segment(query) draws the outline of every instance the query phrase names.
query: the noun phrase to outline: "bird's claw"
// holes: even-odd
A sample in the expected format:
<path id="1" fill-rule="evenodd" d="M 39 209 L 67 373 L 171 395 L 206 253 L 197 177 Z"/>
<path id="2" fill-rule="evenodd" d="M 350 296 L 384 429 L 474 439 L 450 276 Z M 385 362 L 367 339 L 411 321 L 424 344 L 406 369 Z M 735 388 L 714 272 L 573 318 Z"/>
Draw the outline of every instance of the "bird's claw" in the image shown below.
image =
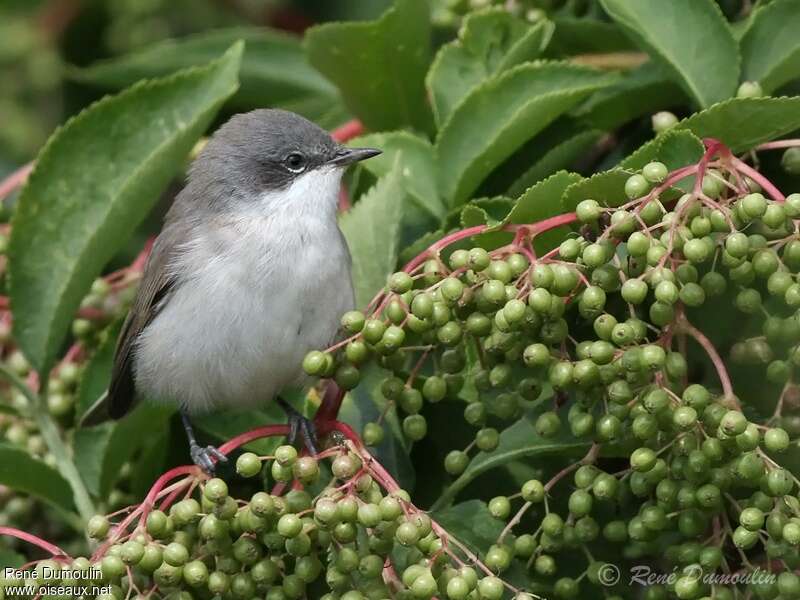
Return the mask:
<path id="1" fill-rule="evenodd" d="M 297 445 L 298 438 L 302 439 L 302 444 L 313 457 L 320 453 L 317 447 L 317 440 L 315 427 L 313 422 L 296 411 L 288 411 L 289 434 L 287 436 L 287 442 L 293 446 Z"/>
<path id="2" fill-rule="evenodd" d="M 200 467 L 207 475 L 214 475 L 216 465 L 214 459 L 218 462 L 228 462 L 227 457 L 214 446 L 201 447 L 195 443 L 190 445 L 190 455 L 194 464 Z"/>

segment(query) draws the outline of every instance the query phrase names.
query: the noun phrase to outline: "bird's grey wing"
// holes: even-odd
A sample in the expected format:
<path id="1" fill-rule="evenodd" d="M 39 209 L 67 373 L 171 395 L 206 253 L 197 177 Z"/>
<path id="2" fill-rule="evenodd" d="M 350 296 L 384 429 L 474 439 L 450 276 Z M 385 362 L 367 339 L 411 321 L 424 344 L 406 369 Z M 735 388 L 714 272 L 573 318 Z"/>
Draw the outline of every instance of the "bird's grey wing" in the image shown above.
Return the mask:
<path id="1" fill-rule="evenodd" d="M 125 415 L 136 403 L 136 397 L 133 373 L 133 362 L 138 336 L 164 306 L 176 282 L 170 273 L 169 264 L 176 254 L 176 248 L 165 240 L 175 239 L 175 235 L 166 236 L 162 233 L 154 244 L 146 265 L 135 299 L 121 329 L 116 346 L 110 383 L 107 392 L 95 402 L 81 419 L 81 426 L 92 426 L 110 419 L 118 419 Z"/>

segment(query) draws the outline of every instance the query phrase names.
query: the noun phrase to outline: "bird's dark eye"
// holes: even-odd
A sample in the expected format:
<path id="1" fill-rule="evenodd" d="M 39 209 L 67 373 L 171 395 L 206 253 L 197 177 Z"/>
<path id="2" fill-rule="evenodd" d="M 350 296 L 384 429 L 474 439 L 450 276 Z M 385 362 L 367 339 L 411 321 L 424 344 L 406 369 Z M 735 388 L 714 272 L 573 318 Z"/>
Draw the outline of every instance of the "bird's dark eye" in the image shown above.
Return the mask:
<path id="1" fill-rule="evenodd" d="M 306 158 L 302 154 L 297 152 L 293 152 L 288 155 L 285 159 L 285 164 L 288 169 L 293 172 L 298 173 L 303 171 L 306 167 Z"/>

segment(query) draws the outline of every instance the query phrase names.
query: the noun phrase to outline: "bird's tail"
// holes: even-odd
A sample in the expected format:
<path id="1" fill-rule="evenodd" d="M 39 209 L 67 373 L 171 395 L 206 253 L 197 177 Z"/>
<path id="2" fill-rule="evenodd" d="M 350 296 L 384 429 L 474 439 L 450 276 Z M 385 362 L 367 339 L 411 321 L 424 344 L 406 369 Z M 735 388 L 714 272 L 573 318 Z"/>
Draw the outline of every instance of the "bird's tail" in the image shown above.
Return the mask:
<path id="1" fill-rule="evenodd" d="M 90 407 L 82 416 L 79 421 L 78 427 L 82 428 L 86 427 L 90 427 L 101 424 L 112 419 L 109 411 L 110 399 L 108 391 L 105 391 Z"/>

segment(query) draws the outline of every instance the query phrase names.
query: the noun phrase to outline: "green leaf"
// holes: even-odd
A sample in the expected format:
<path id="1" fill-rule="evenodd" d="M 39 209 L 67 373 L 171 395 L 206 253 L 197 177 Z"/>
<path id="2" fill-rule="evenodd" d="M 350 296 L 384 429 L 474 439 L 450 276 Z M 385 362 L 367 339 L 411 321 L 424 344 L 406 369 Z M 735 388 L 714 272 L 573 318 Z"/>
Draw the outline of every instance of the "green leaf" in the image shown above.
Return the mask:
<path id="1" fill-rule="evenodd" d="M 305 33 L 305 47 L 310 63 L 338 87 L 347 106 L 368 128 L 376 130 L 398 128 L 409 125 L 423 131 L 430 130 L 432 116 L 425 100 L 424 79 L 430 57 L 430 10 L 426 0 L 396 0 L 393 6 L 376 21 L 362 22 L 328 23 L 311 28 Z"/>
<path id="2" fill-rule="evenodd" d="M 379 180 L 376 185 L 360 198 L 350 211 L 340 216 L 340 227 L 348 243 L 353 260 L 352 269 L 357 306 L 366 306 L 373 296 L 385 286 L 388 275 L 394 271 L 398 259 L 400 234 L 406 198 L 401 182 L 400 166 L 402 157 L 399 155 L 391 172 Z"/>
<path id="3" fill-rule="evenodd" d="M 465 544 L 475 553 L 483 554 L 495 543 L 504 527 L 504 522 L 491 515 L 485 502 L 476 499 L 472 499 L 437 511 L 431 515 L 440 525 L 461 542 Z"/>
<path id="4" fill-rule="evenodd" d="M 762 6 L 753 13 L 750 25 L 740 42 L 742 57 L 742 76 L 744 80 L 758 81 L 766 93 L 770 93 L 800 75 L 800 9 L 796 0 L 774 0 L 768 4 Z"/>
<path id="5" fill-rule="evenodd" d="M 169 418 L 176 410 L 172 407 L 158 406 L 143 402 L 121 421 L 108 422 L 94 428 L 81 428 L 76 430 L 73 442 L 75 462 L 82 479 L 92 495 L 103 498 L 107 496 L 118 479 L 122 466 L 138 451 L 151 436 L 156 436 L 166 428 Z"/>
<path id="6" fill-rule="evenodd" d="M 603 21 L 586 18 L 554 17 L 555 31 L 546 52 L 549 57 L 563 57 L 589 53 L 606 53 L 624 51 L 634 49 L 633 45 L 616 24 Z"/>
<path id="7" fill-rule="evenodd" d="M 704 147 L 702 141 L 689 130 L 670 129 L 642 146 L 619 164 L 620 168 L 634 171 L 638 170 L 651 161 L 659 161 L 664 163 L 671 171 L 684 166 L 695 163 L 704 155 Z"/>
<path id="8" fill-rule="evenodd" d="M 118 321 L 103 332 L 102 339 L 84 368 L 76 395 L 75 410 L 76 423 L 79 422 L 88 409 L 105 393 L 109 385 L 117 339 L 122 323 Z"/>
<path id="9" fill-rule="evenodd" d="M 461 490 L 483 473 L 506 464 L 512 461 L 555 454 L 561 457 L 573 453 L 578 454 L 589 447 L 589 442 L 579 441 L 567 434 L 562 434 L 554 438 L 543 439 L 536 431 L 533 424 L 529 418 L 523 417 L 501 433 L 498 447 L 493 452 L 480 452 L 474 457 L 465 470 L 445 491 L 431 509 L 435 511 L 449 505 Z"/>
<path id="10" fill-rule="evenodd" d="M 299 37 L 263 27 L 238 27 L 208 31 L 151 45 L 127 55 L 95 63 L 86 68 L 73 70 L 73 76 L 78 80 L 114 89 L 120 89 L 143 79 L 167 75 L 179 69 L 205 64 L 217 57 L 238 40 L 246 42 L 239 73 L 240 87 L 231 100 L 234 106 L 245 110 L 264 106 L 289 108 L 309 118 L 318 119 L 330 110 L 333 104 L 341 103 L 336 88 L 308 63 Z"/>
<path id="11" fill-rule="evenodd" d="M 558 138 L 560 140 L 550 144 L 543 144 L 545 151 L 511 186 L 508 191 L 508 196 L 517 197 L 523 194 L 527 189 L 561 170 L 566 169 L 572 165 L 581 157 L 585 155 L 586 151 L 599 141 L 604 134 L 602 131 L 592 129 L 586 130 L 580 130 L 572 127 L 566 134 Z"/>
<path id="12" fill-rule="evenodd" d="M 458 216 L 461 229 L 481 225 L 495 226 L 502 223 L 514 206 L 514 200 L 507 197 L 501 196 L 497 197 L 476 199 L 465 205 Z M 513 238 L 513 234 L 501 231 L 491 231 L 470 237 L 470 244 L 490 250 L 510 243 Z"/>
<path id="13" fill-rule="evenodd" d="M 648 0 L 601 0 L 602 7 L 627 33 L 636 43 L 667 68 L 677 82 L 701 108 L 734 96 L 739 80 L 739 55 L 738 46 L 720 9 L 713 0 L 671 0 L 667 2 Z"/>
<path id="14" fill-rule="evenodd" d="M 105 98 L 73 118 L 54 134 L 38 157 L 34 170 L 20 196 L 9 245 L 10 296 L 16 337 L 24 353 L 39 373 L 47 372 L 85 293 L 108 260 L 114 255 L 148 213 L 222 103 L 236 90 L 242 43 L 237 43 L 218 60 L 205 67 L 187 70 L 168 78 L 139 84 L 113 97 Z"/>
<path id="15" fill-rule="evenodd" d="M 441 127 L 461 100 L 475 87 L 491 77 L 515 65 L 539 57 L 552 36 L 553 26 L 551 22 L 544 20 L 532 26 L 501 8 L 491 8 L 469 14 L 464 20 L 457 39 L 445 45 L 439 50 L 426 78 L 426 85 L 437 123 Z"/>
<path id="16" fill-rule="evenodd" d="M 578 203 L 585 199 L 594 199 L 602 205 L 612 207 L 624 204 L 627 200 L 624 190 L 625 182 L 634 173 L 621 169 L 615 169 L 599 173 L 568 186 L 561 197 L 562 211 L 569 212 L 574 211 Z"/>
<path id="17" fill-rule="evenodd" d="M 476 88 L 458 107 L 439 134 L 436 144 L 440 168 L 440 188 L 452 206 L 458 206 L 468 198 L 491 171 L 559 116 L 569 110 L 594 91 L 610 83 L 614 78 L 589 68 L 561 63 L 532 63 L 518 66 Z"/>
<path id="18" fill-rule="evenodd" d="M 636 118 L 682 103 L 683 91 L 659 68 L 649 62 L 625 74 L 620 81 L 594 94 L 574 112 L 574 116 L 580 118 L 593 128 L 610 131 Z"/>
<path id="19" fill-rule="evenodd" d="M 561 198 L 567 188 L 583 179 L 579 174 L 561 171 L 555 174 L 531 187 L 518 198 L 515 206 L 506 218 L 505 223 L 522 224 L 531 224 L 559 214 L 563 211 Z M 538 254 L 543 254 L 559 244 L 572 231 L 566 226 L 562 226 L 537 235 L 534 239 L 534 248 Z"/>
<path id="20" fill-rule="evenodd" d="M 401 156 L 399 165 L 400 183 L 410 197 L 404 217 L 407 228 L 412 230 L 422 228 L 423 232 L 440 223 L 446 214 L 446 208 L 438 193 L 436 177 L 436 158 L 432 145 L 425 139 L 406 131 L 393 131 L 393 132 L 369 134 L 352 140 L 350 145 L 357 146 L 377 147 L 383 150 L 382 154 L 362 163 L 361 167 L 373 174 L 378 179 L 390 173 L 397 160 Z M 417 230 L 416 235 L 422 234 Z"/>
<path id="21" fill-rule="evenodd" d="M 25 493 L 47 502 L 59 508 L 70 511 L 75 510 L 72 491 L 70 486 L 60 473 L 43 462 L 34 458 L 24 450 L 5 443 L 0 443 L 0 483 L 20 492 Z"/>
<path id="22" fill-rule="evenodd" d="M 745 151 L 759 144 L 779 137 L 800 128 L 800 97 L 784 98 L 734 98 L 688 117 L 677 124 L 675 129 L 688 129 L 700 138 L 708 137 L 718 139 L 730 147 L 735 152 Z"/>
<path id="23" fill-rule="evenodd" d="M 401 251 L 399 259 L 400 264 L 404 264 L 410 261 L 419 254 L 424 251 L 437 241 L 444 237 L 446 233 L 444 229 L 437 229 L 437 230 L 426 233 L 421 236 Z"/>
<path id="24" fill-rule="evenodd" d="M 12 567 L 17 568 L 22 566 L 28 561 L 21 554 L 8 550 L 0 549 L 0 567 Z"/>

